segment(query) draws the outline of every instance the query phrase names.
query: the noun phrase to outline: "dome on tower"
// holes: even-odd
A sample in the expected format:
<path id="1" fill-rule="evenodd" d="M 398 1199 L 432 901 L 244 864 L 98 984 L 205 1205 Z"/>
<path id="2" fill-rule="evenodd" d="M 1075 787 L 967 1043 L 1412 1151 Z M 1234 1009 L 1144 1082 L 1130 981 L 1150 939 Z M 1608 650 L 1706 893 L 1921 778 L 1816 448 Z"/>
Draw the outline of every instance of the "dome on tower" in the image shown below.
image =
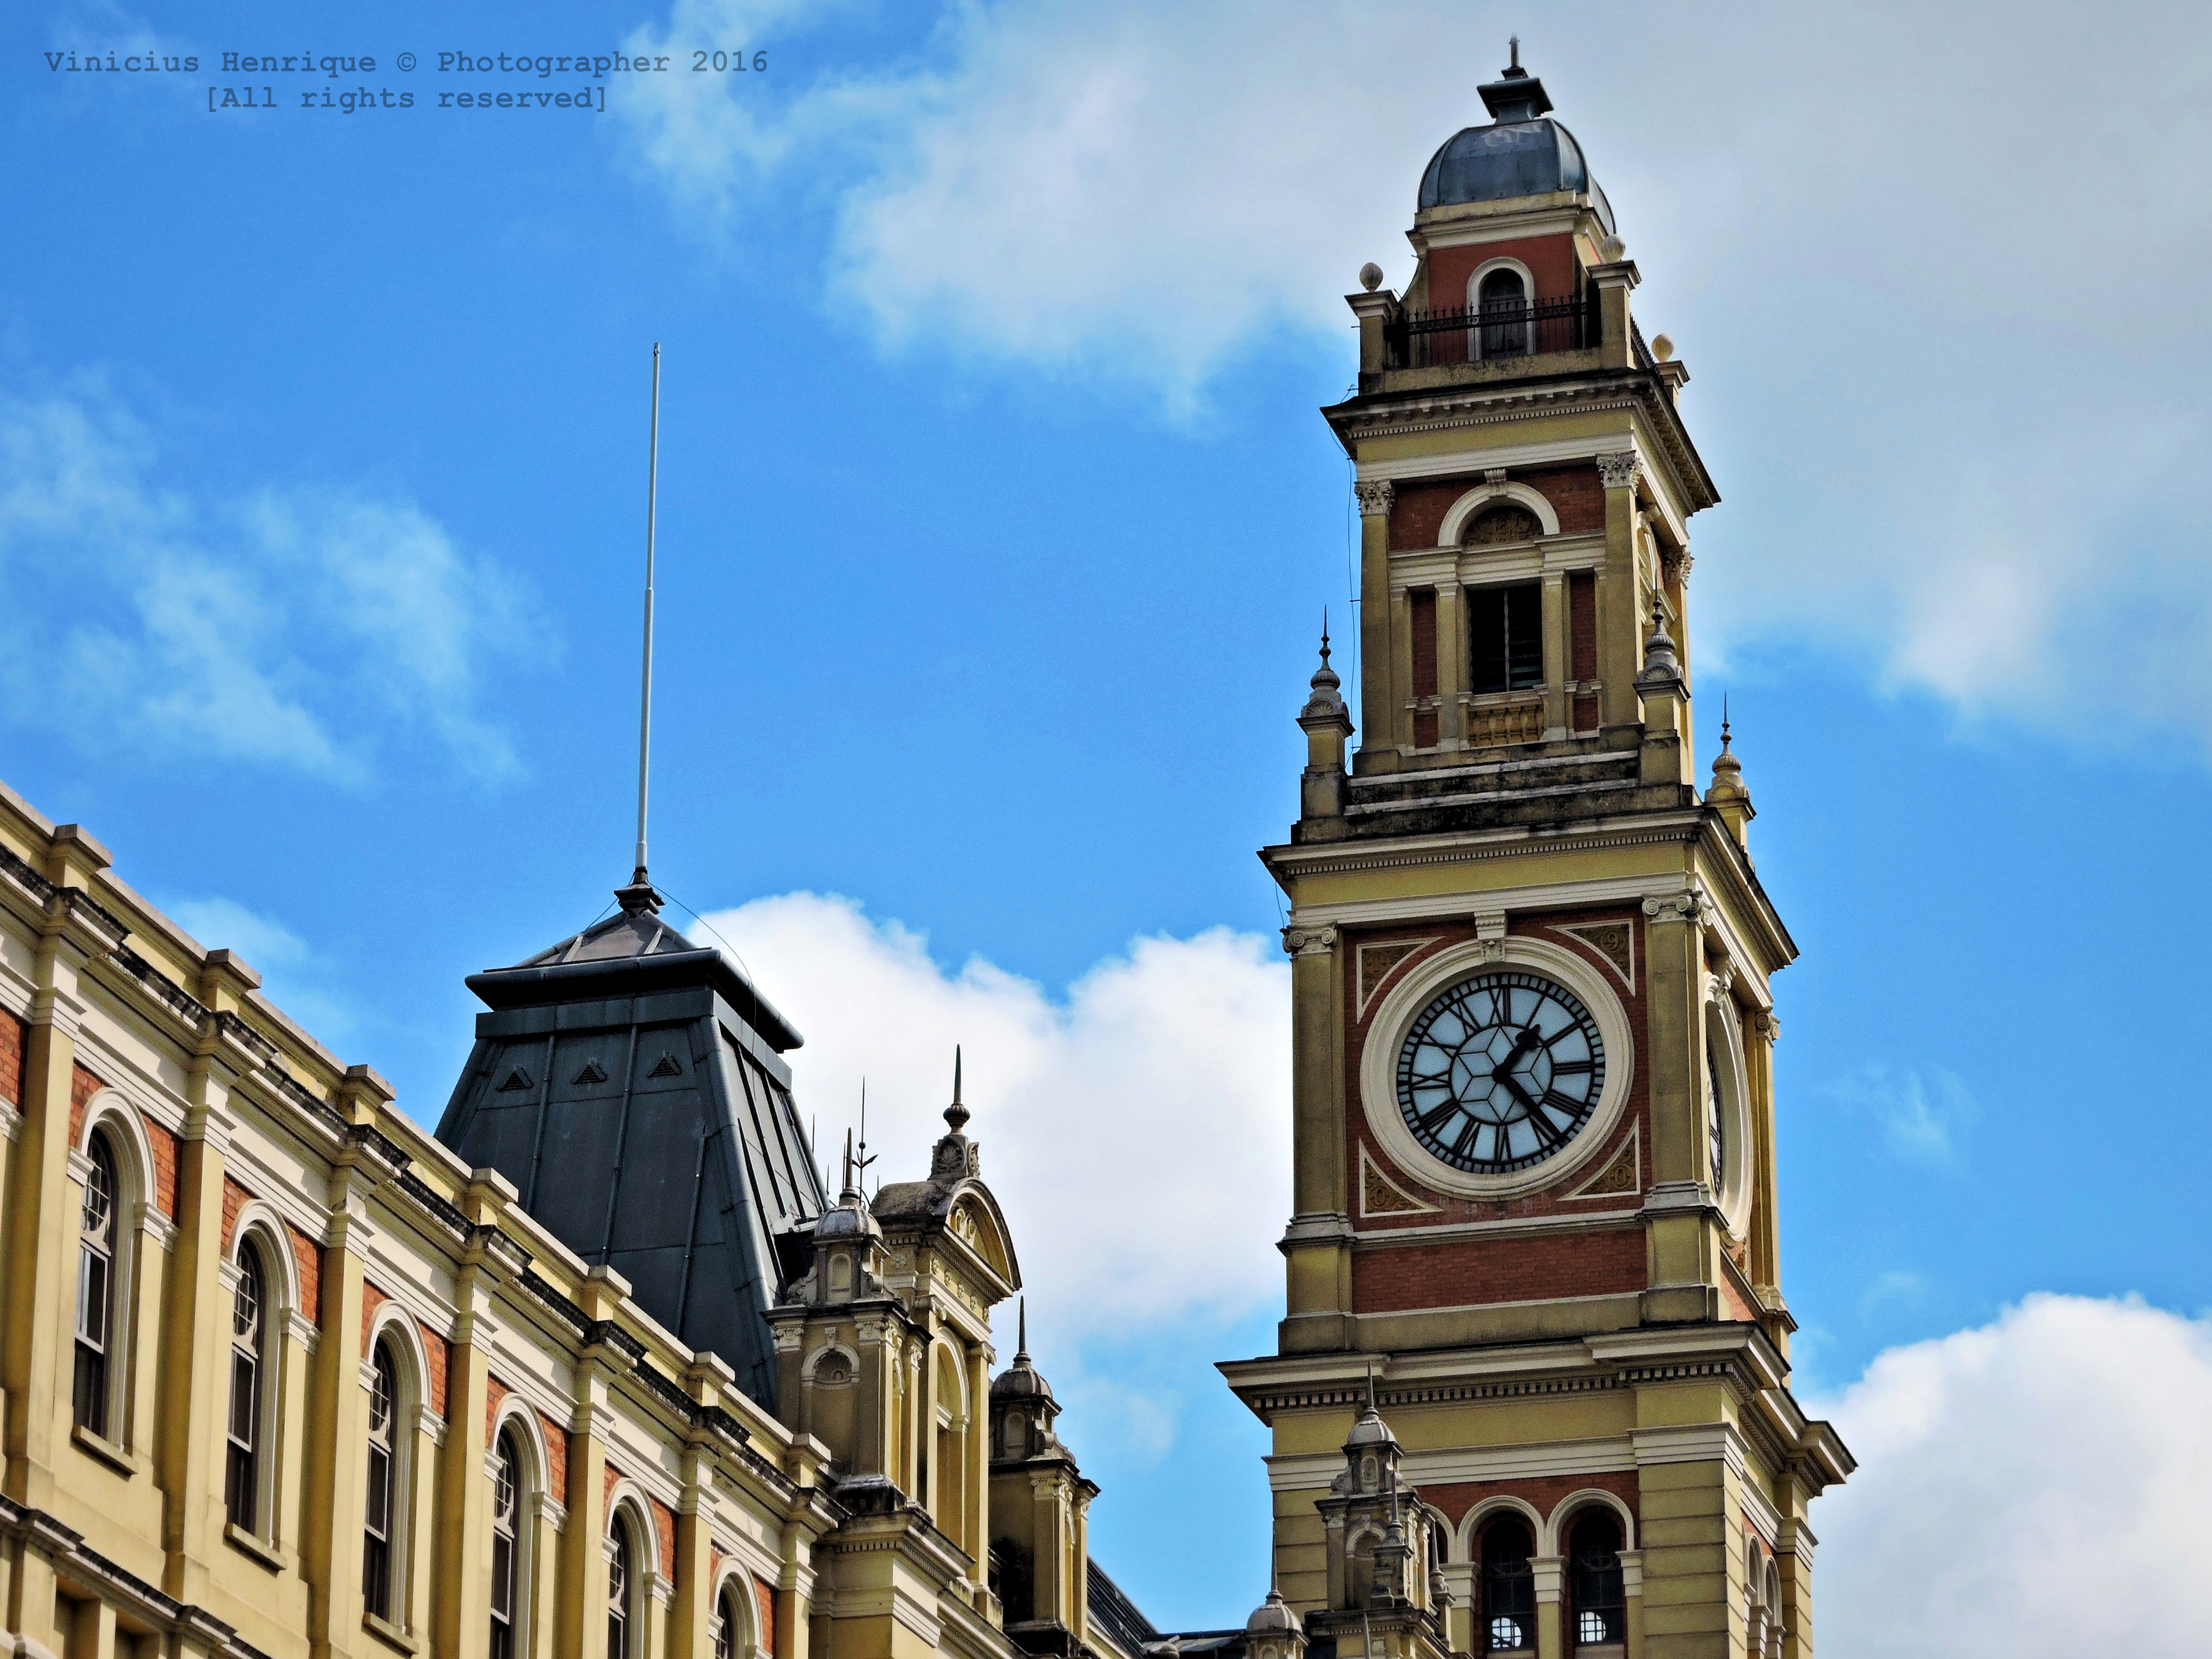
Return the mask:
<path id="1" fill-rule="evenodd" d="M 1462 130 L 1437 150 L 1423 175 L 1418 203 L 1420 210 L 1565 191 L 1586 194 L 1607 234 L 1615 228 L 1609 204 L 1590 173 L 1580 147 L 1570 131 L 1547 114 L 1553 106 L 1540 81 L 1518 64 L 1516 44 L 1514 61 L 1499 79 L 1479 88 L 1493 123 Z"/>

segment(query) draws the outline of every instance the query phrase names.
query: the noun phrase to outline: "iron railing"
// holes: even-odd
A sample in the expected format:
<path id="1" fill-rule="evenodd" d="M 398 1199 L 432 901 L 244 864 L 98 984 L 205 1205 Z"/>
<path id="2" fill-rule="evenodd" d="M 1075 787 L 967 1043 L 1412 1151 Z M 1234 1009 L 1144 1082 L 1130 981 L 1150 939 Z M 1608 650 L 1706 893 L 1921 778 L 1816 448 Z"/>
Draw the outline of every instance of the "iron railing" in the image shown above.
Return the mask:
<path id="1" fill-rule="evenodd" d="M 1597 345 L 1602 331 L 1595 289 L 1579 295 L 1432 310 L 1404 312 L 1387 327 L 1391 368 L 1424 368 L 1521 357 L 1578 349 Z"/>

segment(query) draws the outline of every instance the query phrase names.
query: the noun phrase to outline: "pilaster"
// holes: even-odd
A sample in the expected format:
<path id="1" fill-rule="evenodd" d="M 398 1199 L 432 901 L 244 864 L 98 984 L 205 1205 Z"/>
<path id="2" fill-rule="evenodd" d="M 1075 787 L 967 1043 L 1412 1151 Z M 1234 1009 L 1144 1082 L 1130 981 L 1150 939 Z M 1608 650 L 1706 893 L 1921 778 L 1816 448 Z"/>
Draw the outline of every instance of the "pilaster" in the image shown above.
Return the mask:
<path id="1" fill-rule="evenodd" d="M 1541 589 L 1544 701 L 1543 705 L 1544 741 L 1565 741 L 1571 736 L 1571 704 L 1567 690 L 1571 660 L 1565 572 L 1547 570 L 1542 576 Z"/>
<path id="2" fill-rule="evenodd" d="M 1448 750 L 1464 747 L 1467 709 L 1464 699 L 1468 650 L 1464 618 L 1463 590 L 1457 581 L 1439 581 L 1436 590 L 1436 640 L 1440 746 Z"/>
<path id="3" fill-rule="evenodd" d="M 1389 480 L 1362 480 L 1355 484 L 1361 523 L 1360 646 L 1360 723 L 1368 735 L 1354 760 L 1355 771 L 1392 770 L 1399 765 L 1395 750 L 1400 726 L 1391 693 L 1391 601 L 1389 568 L 1389 515 L 1395 489 Z"/>
<path id="4" fill-rule="evenodd" d="M 1343 1103 L 1341 937 L 1337 927 L 1292 925 L 1283 931 L 1292 966 L 1294 1166 L 1293 1217 L 1282 1246 L 1286 1260 L 1286 1314 L 1280 1339 L 1285 1352 L 1344 1347 L 1349 1303 L 1349 1184 Z"/>

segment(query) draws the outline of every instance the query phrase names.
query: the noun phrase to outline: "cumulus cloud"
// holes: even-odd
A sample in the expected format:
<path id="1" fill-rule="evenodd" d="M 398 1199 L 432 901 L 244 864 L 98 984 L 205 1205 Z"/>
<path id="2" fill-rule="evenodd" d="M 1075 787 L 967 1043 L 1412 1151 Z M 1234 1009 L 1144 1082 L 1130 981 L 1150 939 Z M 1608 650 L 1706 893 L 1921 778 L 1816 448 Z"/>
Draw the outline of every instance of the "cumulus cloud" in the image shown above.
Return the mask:
<path id="1" fill-rule="evenodd" d="M 1241 1316 L 1280 1295 L 1282 1267 L 1272 1244 L 1289 1206 L 1289 976 L 1272 941 L 1217 928 L 1188 939 L 1146 938 L 1089 970 L 1059 996 L 977 957 L 949 972 L 929 957 L 925 938 L 842 898 L 800 893 L 762 900 L 706 918 L 807 1038 L 791 1057 L 802 1110 L 819 1117 L 819 1145 L 833 1182 L 845 1127 L 856 1125 L 862 1079 L 866 1079 L 872 1179 L 921 1179 L 950 1098 L 954 1044 L 963 1046 L 969 1133 L 982 1145 L 984 1175 L 1007 1212 L 1036 1321 L 1060 1333 L 1127 1334 L 1181 1319 Z M 1125 1398 L 1115 1411 L 1129 1439 L 1155 1443 L 1172 1430 L 1146 1402 Z"/>
<path id="2" fill-rule="evenodd" d="M 2077 738 L 2178 729 L 2212 743 L 2212 563 L 2185 485 L 2208 438 L 2191 370 L 2212 325 L 2166 270 L 2190 270 L 2212 249 L 2212 113 L 2197 91 L 2212 71 L 2212 30 L 2199 10 L 2164 0 L 2118 11 L 1982 1 L 1934 9 L 1893 1 L 1853 9 L 1579 5 L 1551 11 L 1525 44 L 1608 189 L 1646 279 L 1639 314 L 1674 334 L 1699 375 L 1690 407 L 1733 504 L 1701 546 L 1703 662 L 1763 642 L 1809 641 L 1861 655 L 1887 686 L 1935 693 L 1969 720 L 2002 719 Z M 1147 387 L 1188 410 L 1224 366 L 1277 341 L 1350 343 L 1340 295 L 1367 258 L 1402 283 L 1414 182 L 1437 143 L 1481 113 L 1473 87 L 1494 73 L 1521 10 L 1434 0 L 1376 9 L 1321 0 L 1074 6 L 1051 0 L 946 4 L 926 43 L 896 62 L 853 64 L 825 24 L 847 14 L 751 0 L 680 0 L 640 44 L 771 45 L 773 77 L 643 76 L 617 90 L 641 160 L 700 225 L 760 228 L 771 203 L 827 198 L 823 293 L 896 349 L 929 349 Z M 2129 67 L 2124 91 L 2083 109 L 2083 52 Z M 2156 270 L 2129 263 L 2108 227 L 2156 224 Z"/>
<path id="3" fill-rule="evenodd" d="M 1845 1106 L 1875 1119 L 1890 1153 L 1904 1161 L 1931 1167 L 1958 1167 L 1963 1163 L 1965 1134 L 1979 1115 L 1979 1105 L 1961 1078 L 1942 1067 L 1894 1069 L 1877 1063 L 1828 1085 L 1826 1092 Z"/>
<path id="4" fill-rule="evenodd" d="M 1862 1465 L 1850 1483 L 1816 1504 L 1815 1601 L 1820 1650 L 1848 1659 L 2002 1654 L 2011 1659 L 2069 1659 L 2089 1652 L 2176 1659 L 2203 1651 L 2200 1586 L 2212 1580 L 2212 1533 L 2203 1525 L 2203 1495 L 2212 1480 L 2212 1325 L 2130 1302 L 2038 1295 L 1986 1327 L 1887 1352 L 1844 1395 L 1814 1407 L 1832 1416 Z"/>
<path id="5" fill-rule="evenodd" d="M 243 760 L 357 787 L 371 775 L 378 750 L 393 737 L 425 736 L 481 778 L 501 778 L 517 767 L 506 732 L 480 707 L 484 670 L 536 627 L 525 590 L 493 561 L 464 552 L 436 521 L 407 500 L 328 489 L 266 488 L 241 499 L 222 499 L 165 481 L 161 448 L 148 425 L 95 382 L 37 398 L 0 392 L 0 568 L 15 601 L 0 625 L 0 684 L 16 718 L 64 726 L 84 743 Z"/>

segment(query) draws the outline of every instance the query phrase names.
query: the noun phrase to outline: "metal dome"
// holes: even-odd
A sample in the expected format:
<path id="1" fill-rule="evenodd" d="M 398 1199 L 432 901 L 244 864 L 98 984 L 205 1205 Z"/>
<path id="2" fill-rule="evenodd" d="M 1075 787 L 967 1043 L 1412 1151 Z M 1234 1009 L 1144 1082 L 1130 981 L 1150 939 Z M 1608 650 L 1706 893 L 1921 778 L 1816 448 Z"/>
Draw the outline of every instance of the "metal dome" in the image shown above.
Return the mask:
<path id="1" fill-rule="evenodd" d="M 1438 149 L 1424 173 L 1417 206 L 1421 210 L 1566 191 L 1587 194 L 1608 235 L 1615 228 L 1608 202 L 1589 173 L 1581 149 L 1569 130 L 1547 116 L 1552 106 L 1540 81 L 1519 67 L 1517 62 L 1500 79 L 1479 88 L 1493 120 L 1490 125 L 1465 128 Z"/>

